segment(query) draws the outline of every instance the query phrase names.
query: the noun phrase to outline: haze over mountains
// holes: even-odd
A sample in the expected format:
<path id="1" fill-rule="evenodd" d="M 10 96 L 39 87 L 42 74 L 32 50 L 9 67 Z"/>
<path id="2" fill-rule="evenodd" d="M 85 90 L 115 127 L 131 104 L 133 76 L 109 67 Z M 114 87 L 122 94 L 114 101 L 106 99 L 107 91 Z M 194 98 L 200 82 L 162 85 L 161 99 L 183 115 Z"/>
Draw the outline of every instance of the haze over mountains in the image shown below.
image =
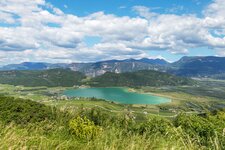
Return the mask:
<path id="1" fill-rule="evenodd" d="M 212 56 L 202 57 L 194 56 L 196 57 L 189 57 L 185 56 L 176 62 L 170 63 L 162 59 L 151 59 L 145 58 L 136 60 L 136 59 L 115 60 L 111 60 L 92 63 L 72 63 L 68 64 L 64 63 L 55 63 L 57 64 L 34 62 L 26 62 L 19 64 L 11 64 L 1 67 L 0 70 L 44 70 L 58 68 L 68 68 L 74 71 L 78 71 L 83 73 L 87 76 L 94 77 L 101 75 L 107 72 L 119 73 L 139 71 L 140 70 L 153 70 L 170 73 L 181 76 L 196 77 L 214 77 L 223 79 L 225 75 L 225 57 L 216 57 Z"/>

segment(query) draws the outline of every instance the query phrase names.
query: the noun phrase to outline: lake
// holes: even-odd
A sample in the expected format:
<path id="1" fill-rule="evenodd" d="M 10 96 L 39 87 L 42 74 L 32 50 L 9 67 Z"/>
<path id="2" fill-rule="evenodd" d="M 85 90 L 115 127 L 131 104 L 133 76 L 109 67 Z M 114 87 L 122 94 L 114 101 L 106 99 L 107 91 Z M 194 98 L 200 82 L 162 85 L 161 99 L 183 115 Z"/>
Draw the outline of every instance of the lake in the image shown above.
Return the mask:
<path id="1" fill-rule="evenodd" d="M 142 94 L 128 91 L 128 89 L 126 88 L 82 88 L 78 89 L 66 90 L 63 94 L 69 97 L 93 97 L 106 100 L 124 104 L 159 104 L 169 102 L 171 102 L 171 100 L 169 99 L 157 96 L 155 96 L 148 94 Z"/>

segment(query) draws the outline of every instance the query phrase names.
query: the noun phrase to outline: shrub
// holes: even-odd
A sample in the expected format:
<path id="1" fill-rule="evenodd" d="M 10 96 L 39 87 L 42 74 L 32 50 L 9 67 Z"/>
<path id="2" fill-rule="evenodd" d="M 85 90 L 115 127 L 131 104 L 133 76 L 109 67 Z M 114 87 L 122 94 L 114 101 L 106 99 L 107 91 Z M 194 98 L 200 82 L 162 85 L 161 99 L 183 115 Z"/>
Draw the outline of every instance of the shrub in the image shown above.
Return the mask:
<path id="1" fill-rule="evenodd" d="M 99 134 L 102 129 L 101 128 L 101 127 L 95 125 L 93 121 L 91 121 L 85 117 L 83 118 L 82 119 L 79 115 L 77 118 L 70 120 L 69 125 L 69 127 L 72 133 L 77 137 L 81 139 L 92 139 Z"/>
<path id="2" fill-rule="evenodd" d="M 43 121 L 48 119 L 51 120 L 55 118 L 55 115 L 54 115 L 51 107 L 39 103 L 34 101 L 21 99 L 16 99 L 12 97 L 8 97 L 0 96 L 0 120 L 5 123 L 15 122 L 13 123 L 24 125 L 28 123 L 33 123 Z"/>
<path id="3" fill-rule="evenodd" d="M 214 126 L 214 129 L 216 133 L 217 139 L 218 137 L 220 144 L 221 142 L 221 146 L 225 149 L 225 112 L 220 111 L 219 113 L 218 111 L 216 115 L 210 115 L 206 118 L 210 121 L 208 122 L 212 122 Z"/>
<path id="4" fill-rule="evenodd" d="M 139 133 L 143 134 L 144 133 L 152 134 L 159 133 L 165 135 L 166 135 L 172 131 L 173 126 L 170 120 L 165 119 L 158 116 L 156 117 L 151 117 L 145 122 L 141 124 L 138 128 Z"/>
<path id="5" fill-rule="evenodd" d="M 205 118 L 195 115 L 179 114 L 181 115 L 178 115 L 174 122 L 174 125 L 177 127 L 181 127 L 183 131 L 184 131 L 190 136 L 199 140 L 200 140 L 201 143 L 207 144 L 211 139 L 215 137 L 215 127 L 212 122 L 211 122 Z"/>
<path id="6" fill-rule="evenodd" d="M 86 116 L 89 120 L 93 121 L 95 125 L 103 126 L 108 124 L 109 121 L 111 121 L 111 115 L 110 115 L 103 110 L 102 110 L 99 108 L 91 108 L 91 110 L 90 111 L 86 111 L 86 113 L 80 114 Z"/>

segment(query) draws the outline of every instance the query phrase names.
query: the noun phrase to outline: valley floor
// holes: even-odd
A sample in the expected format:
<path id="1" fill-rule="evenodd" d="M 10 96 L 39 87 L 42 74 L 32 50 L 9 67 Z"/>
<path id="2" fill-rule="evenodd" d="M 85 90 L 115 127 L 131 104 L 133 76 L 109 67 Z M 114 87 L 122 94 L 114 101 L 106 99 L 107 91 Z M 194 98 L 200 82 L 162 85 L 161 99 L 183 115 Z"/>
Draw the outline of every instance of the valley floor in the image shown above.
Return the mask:
<path id="1" fill-rule="evenodd" d="M 173 102 L 156 105 L 132 105 L 118 104 L 113 102 L 91 98 L 68 98 L 62 95 L 63 91 L 71 88 L 59 87 L 50 88 L 44 87 L 29 87 L 6 85 L 0 85 L 0 94 L 17 98 L 28 99 L 45 105 L 57 109 L 54 121 L 46 120 L 42 122 L 30 123 L 25 126 L 15 123 L 6 124 L 0 121 L 0 149 L 78 149 L 112 149 L 110 150 L 121 149 L 133 150 L 140 149 L 217 149 L 223 149 L 225 138 L 221 136 L 223 127 L 220 121 L 225 119 L 225 113 L 219 114 L 215 117 L 210 115 L 207 119 L 199 117 L 208 113 L 225 109 L 225 93 L 221 92 L 225 88 L 225 84 L 218 81 L 217 82 L 206 80 L 200 82 L 198 86 L 162 87 L 144 87 L 136 89 L 131 88 L 129 91 L 143 93 L 150 93 L 154 95 L 170 98 Z M 87 117 L 102 129 L 100 134 L 92 140 L 87 140 L 78 138 L 71 133 L 71 126 L 67 123 L 76 116 Z M 181 126 L 188 126 L 187 130 Z M 214 132 L 214 127 L 218 128 Z M 216 118 L 222 118 L 217 121 Z M 184 117 L 180 117 L 183 113 Z M 204 137 L 208 137 L 206 140 Z"/>
<path id="2" fill-rule="evenodd" d="M 68 98 L 62 95 L 62 92 L 67 89 L 72 89 L 74 88 L 58 87 L 51 87 L 53 88 L 45 87 L 29 87 L 6 85 L 0 84 L 0 94 L 12 96 L 18 98 L 22 98 L 29 99 L 45 104 L 57 107 L 61 109 L 72 109 L 82 107 L 89 109 L 96 107 L 110 112 L 115 113 L 126 111 L 131 111 L 138 114 L 149 115 L 159 115 L 167 117 L 171 117 L 176 116 L 179 112 L 196 113 L 203 113 L 207 110 L 221 109 L 225 108 L 225 82 L 218 80 L 204 80 L 201 82 L 199 82 L 199 85 L 192 86 L 160 87 L 144 87 L 136 89 L 132 88 L 129 88 L 129 91 L 133 92 L 144 93 L 149 93 L 152 95 L 160 96 L 168 98 L 172 100 L 170 103 L 167 103 L 155 105 L 145 105 L 131 104 L 133 105 L 119 104 L 114 102 L 102 100 L 93 99 L 89 98 Z"/>

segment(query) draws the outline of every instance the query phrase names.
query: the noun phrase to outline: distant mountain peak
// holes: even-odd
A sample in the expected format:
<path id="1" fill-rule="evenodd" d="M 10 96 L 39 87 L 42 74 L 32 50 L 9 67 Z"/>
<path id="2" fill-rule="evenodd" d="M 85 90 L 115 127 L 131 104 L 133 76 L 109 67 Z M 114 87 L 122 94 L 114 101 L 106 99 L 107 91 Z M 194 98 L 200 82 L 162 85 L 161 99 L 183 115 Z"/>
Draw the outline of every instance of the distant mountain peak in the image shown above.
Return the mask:
<path id="1" fill-rule="evenodd" d="M 175 74 L 184 76 L 201 77 L 212 77 L 212 76 L 217 74 L 221 74 L 225 73 L 225 57 L 207 56 L 187 56 L 183 57 L 179 60 L 178 61 L 171 64 L 171 65 L 175 70 L 171 71 Z"/>
<path id="2" fill-rule="evenodd" d="M 154 59 L 144 58 L 138 60 L 144 63 L 149 63 L 155 65 L 165 65 L 170 63 L 166 61 L 166 60 L 158 58 Z"/>

